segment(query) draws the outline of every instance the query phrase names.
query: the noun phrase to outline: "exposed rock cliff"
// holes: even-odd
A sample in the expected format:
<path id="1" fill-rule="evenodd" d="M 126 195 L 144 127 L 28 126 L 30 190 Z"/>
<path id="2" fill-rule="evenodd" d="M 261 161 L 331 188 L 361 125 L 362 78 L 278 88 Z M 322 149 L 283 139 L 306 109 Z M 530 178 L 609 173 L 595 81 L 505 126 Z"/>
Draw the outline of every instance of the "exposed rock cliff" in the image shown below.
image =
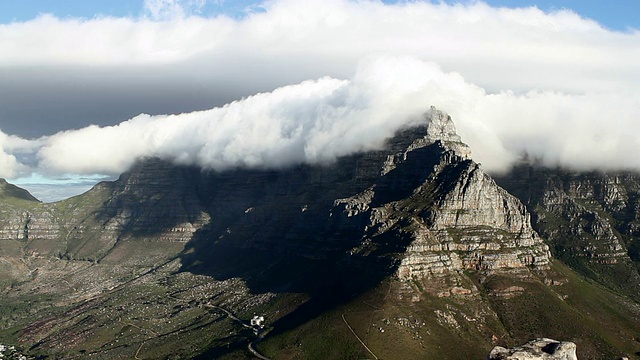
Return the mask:
<path id="1" fill-rule="evenodd" d="M 470 149 L 460 140 L 450 116 L 432 108 L 425 116 L 425 125 L 404 130 L 389 140 L 386 149 L 339 159 L 335 164 L 319 167 L 302 166 L 277 172 L 245 170 L 204 175 L 198 186 L 211 220 L 199 235 L 203 240 L 193 243 L 194 254 L 212 252 L 209 239 L 215 239 L 231 247 L 267 249 L 272 253 L 284 253 L 316 259 L 346 256 L 356 263 L 366 258 L 394 270 L 400 279 L 421 279 L 435 275 L 456 274 L 464 270 L 485 272 L 536 269 L 546 269 L 549 261 L 548 248 L 531 227 L 528 212 L 518 200 L 499 187 L 470 157 Z M 188 263 L 207 263 L 206 259 L 189 259 Z"/>
<path id="2" fill-rule="evenodd" d="M 581 172 L 544 168 L 537 166 L 522 165 L 517 167 L 509 174 L 498 179 L 501 184 L 523 201 L 534 215 L 534 225 L 541 235 L 548 240 L 555 255 L 584 274 L 591 277 L 607 286 L 633 294 L 640 294 L 640 276 L 638 272 L 640 265 L 640 175 L 629 173 L 617 173 Z"/>
<path id="3" fill-rule="evenodd" d="M 32 210 L 40 207 L 41 203 L 31 196 L 28 192 L 13 185 L 7 183 L 4 179 L 0 179 L 0 285 L 3 280 L 10 282 L 28 280 L 31 270 L 29 264 L 24 260 L 25 256 L 25 246 L 29 238 L 29 234 L 32 214 Z"/>
<path id="4" fill-rule="evenodd" d="M 405 279 L 457 272 L 467 269 L 486 271 L 516 269 L 530 266 L 540 269 L 546 268 L 549 260 L 548 248 L 531 227 L 528 212 L 518 200 L 499 187 L 479 166 L 471 160 L 469 148 L 461 141 L 449 116 L 432 108 L 425 134 L 416 139 L 402 152 L 389 157 L 383 169 L 381 178 L 363 192 L 349 198 L 337 200 L 335 205 L 342 205 L 347 216 L 360 215 L 366 219 L 364 243 L 356 251 L 365 253 L 375 246 L 377 237 L 384 238 L 386 233 L 395 232 L 411 239 L 406 249 L 399 257 L 398 276 Z M 417 179 L 411 186 L 412 191 L 397 199 L 388 196 L 389 187 L 399 188 L 398 183 L 402 181 L 409 183 L 410 179 Z"/>

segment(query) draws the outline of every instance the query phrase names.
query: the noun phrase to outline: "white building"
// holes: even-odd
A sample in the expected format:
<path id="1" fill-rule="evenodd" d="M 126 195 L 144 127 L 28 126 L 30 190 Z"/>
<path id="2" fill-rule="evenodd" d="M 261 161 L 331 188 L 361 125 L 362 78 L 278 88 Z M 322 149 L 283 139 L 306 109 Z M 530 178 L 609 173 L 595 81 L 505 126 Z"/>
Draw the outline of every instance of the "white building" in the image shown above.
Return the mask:
<path id="1" fill-rule="evenodd" d="M 253 317 L 250 322 L 251 324 L 251 326 L 262 328 L 264 327 L 264 317 L 262 316 L 257 316 L 257 315 Z"/>

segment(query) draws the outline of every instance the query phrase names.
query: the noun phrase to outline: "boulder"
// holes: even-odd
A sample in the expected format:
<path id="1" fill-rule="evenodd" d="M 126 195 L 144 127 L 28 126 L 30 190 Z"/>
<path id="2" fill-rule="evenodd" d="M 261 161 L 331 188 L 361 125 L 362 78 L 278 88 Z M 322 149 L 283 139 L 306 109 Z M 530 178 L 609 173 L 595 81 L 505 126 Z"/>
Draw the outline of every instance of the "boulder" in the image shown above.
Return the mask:
<path id="1" fill-rule="evenodd" d="M 492 350 L 488 358 L 490 360 L 577 360 L 576 351 L 576 345 L 571 342 L 561 342 L 546 338 L 538 338 L 527 343 L 521 346 L 509 349 L 503 347 L 497 346 Z"/>

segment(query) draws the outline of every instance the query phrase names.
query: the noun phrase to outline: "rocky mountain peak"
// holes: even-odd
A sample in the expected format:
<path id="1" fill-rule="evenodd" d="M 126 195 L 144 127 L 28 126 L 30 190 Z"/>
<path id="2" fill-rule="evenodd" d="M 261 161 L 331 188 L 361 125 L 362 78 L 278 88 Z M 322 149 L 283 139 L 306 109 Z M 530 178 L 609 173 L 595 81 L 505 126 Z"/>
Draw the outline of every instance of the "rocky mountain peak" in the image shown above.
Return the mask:
<path id="1" fill-rule="evenodd" d="M 461 137 L 457 134 L 454 122 L 448 114 L 431 106 L 430 110 L 424 113 L 423 118 L 423 124 L 411 127 L 398 131 L 392 138 L 388 140 L 386 149 L 382 151 L 387 153 L 387 158 L 382 168 L 381 175 L 385 175 L 395 168 L 401 163 L 407 160 L 415 150 L 425 148 L 434 145 L 449 153 L 445 162 L 452 162 L 454 157 L 459 160 L 471 160 L 471 151 L 468 145 L 461 141 Z"/>
<path id="2" fill-rule="evenodd" d="M 441 141 L 462 142 L 461 137 L 457 134 L 454 122 L 449 115 L 444 112 L 439 110 L 432 106 L 427 115 L 429 121 L 427 127 L 426 139 L 433 143 L 439 140 Z"/>
<path id="3" fill-rule="evenodd" d="M 423 137 L 415 140 L 407 149 L 408 151 L 438 143 L 443 145 L 447 150 L 451 150 L 458 156 L 466 160 L 471 159 L 471 151 L 468 145 L 463 142 L 461 138 L 457 133 L 454 122 L 448 114 L 431 106 L 430 110 L 425 113 L 426 126 Z"/>
<path id="4" fill-rule="evenodd" d="M 449 115 L 433 107 L 425 115 L 425 125 L 404 130 L 391 139 L 389 150 L 396 152 L 388 155 L 378 179 L 368 189 L 350 197 L 336 200 L 335 205 L 344 207 L 343 212 L 352 219 L 362 219 L 365 230 L 363 243 L 353 253 L 366 253 L 376 246 L 377 241 L 393 234 L 399 238 L 409 239 L 407 247 L 397 255 L 399 265 L 396 274 L 401 279 L 431 279 L 430 286 L 434 284 L 434 277 L 456 277 L 465 270 L 485 272 L 524 272 L 526 268 L 547 269 L 549 261 L 549 249 L 531 227 L 529 213 L 520 201 L 498 186 L 471 158 L 471 151 L 457 133 L 453 121 Z M 441 296 L 448 296 L 453 293 L 450 286 L 433 286 L 433 292 Z M 403 147 L 397 146 L 408 139 L 412 141 Z M 461 283 L 469 279 L 458 279 Z"/>

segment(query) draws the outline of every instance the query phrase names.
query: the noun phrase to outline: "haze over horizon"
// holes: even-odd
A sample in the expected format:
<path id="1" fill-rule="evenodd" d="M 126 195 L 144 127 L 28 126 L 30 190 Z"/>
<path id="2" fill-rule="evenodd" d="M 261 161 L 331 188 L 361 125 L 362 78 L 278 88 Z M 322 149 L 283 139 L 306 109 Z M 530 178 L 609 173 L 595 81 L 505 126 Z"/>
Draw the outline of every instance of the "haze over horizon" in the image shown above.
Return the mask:
<path id="1" fill-rule="evenodd" d="M 503 7 L 501 2 L 452 4 L 446 2 L 312 1 L 277 0 L 264 2 L 244 1 L 224 9 L 224 2 L 200 0 L 146 0 L 142 8 L 129 4 L 129 14 L 102 12 L 100 16 L 49 14 L 13 18 L 0 24 L 0 142 L 0 175 L 32 191 L 37 197 L 48 202 L 79 193 L 100 179 L 115 177 L 143 156 L 155 156 L 218 170 L 236 166 L 279 167 L 291 164 L 327 162 L 338 156 L 377 147 L 396 130 L 415 121 L 432 105 L 452 115 L 462 139 L 471 146 L 475 159 L 491 172 L 502 172 L 525 152 L 545 163 L 583 169 L 640 169 L 640 122 L 638 118 L 640 100 L 640 32 L 634 24 L 614 28 L 563 7 Z"/>

